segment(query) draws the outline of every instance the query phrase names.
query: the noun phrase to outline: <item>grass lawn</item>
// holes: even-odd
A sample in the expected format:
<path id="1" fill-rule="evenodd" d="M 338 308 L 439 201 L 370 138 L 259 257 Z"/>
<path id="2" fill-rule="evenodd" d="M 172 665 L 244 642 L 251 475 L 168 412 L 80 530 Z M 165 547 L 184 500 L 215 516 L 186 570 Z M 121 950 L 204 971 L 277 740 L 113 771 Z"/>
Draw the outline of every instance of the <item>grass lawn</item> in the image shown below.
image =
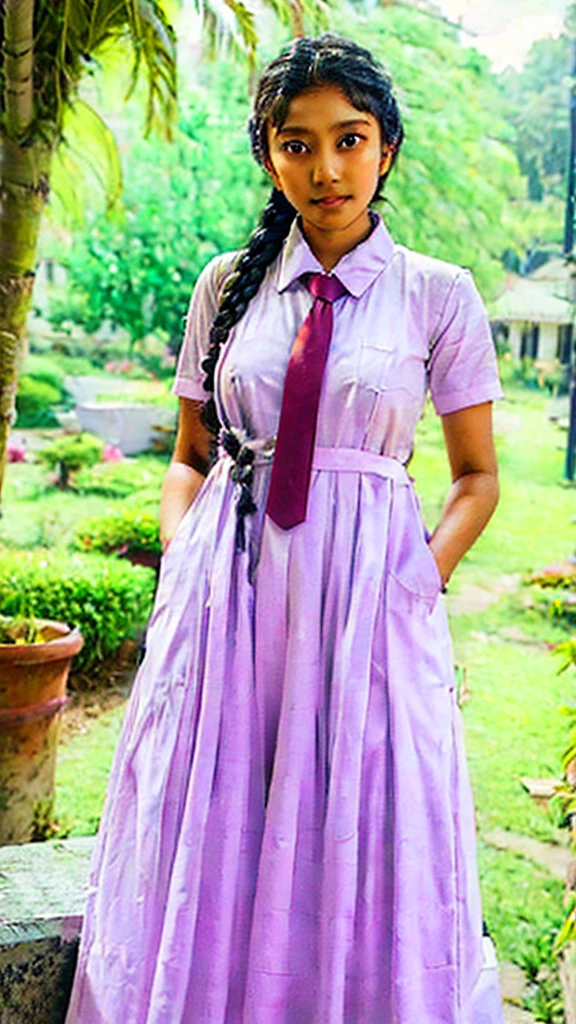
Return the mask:
<path id="1" fill-rule="evenodd" d="M 548 645 L 567 638 L 566 628 L 535 609 L 525 578 L 531 571 L 571 555 L 576 548 L 576 489 L 563 480 L 565 434 L 546 418 L 548 400 L 540 393 L 508 388 L 508 398 L 495 409 L 495 431 L 501 469 L 501 502 L 490 526 L 456 572 L 448 596 L 457 665 L 465 671 L 469 696 L 463 712 L 470 769 L 476 802 L 479 837 L 479 856 L 485 914 L 502 959 L 514 959 L 534 977 L 542 965 L 552 964 L 551 943 L 563 916 L 562 885 L 530 860 L 497 849 L 489 842 L 492 829 L 506 829 L 548 842 L 563 840 L 550 816 L 531 801 L 520 782 L 521 776 L 558 776 L 567 727 L 559 709 L 562 704 L 576 704 L 576 672 L 559 675 Z M 105 782 L 120 727 L 122 708 L 115 708 L 92 722 L 84 735 L 73 736 L 60 750 L 56 815 L 66 830 L 78 835 L 93 831 L 99 815 Z M 17 484 L 17 467 L 10 467 L 3 529 L 13 545 L 34 545 L 42 534 L 59 543 L 63 524 L 70 525 L 79 513 L 78 501 L 61 494 L 42 494 L 39 506 L 38 480 Z M 428 526 L 438 517 L 449 480 L 439 421 L 429 409 L 421 423 L 411 473 L 415 476 Z M 533 999 L 541 1020 L 557 1021 L 551 1006 L 555 983 L 544 980 Z M 152 501 L 161 473 L 157 462 L 142 460 L 143 471 L 152 474 L 142 492 Z M 103 511 L 111 505 L 108 498 L 92 494 L 82 501 L 81 515 Z"/>

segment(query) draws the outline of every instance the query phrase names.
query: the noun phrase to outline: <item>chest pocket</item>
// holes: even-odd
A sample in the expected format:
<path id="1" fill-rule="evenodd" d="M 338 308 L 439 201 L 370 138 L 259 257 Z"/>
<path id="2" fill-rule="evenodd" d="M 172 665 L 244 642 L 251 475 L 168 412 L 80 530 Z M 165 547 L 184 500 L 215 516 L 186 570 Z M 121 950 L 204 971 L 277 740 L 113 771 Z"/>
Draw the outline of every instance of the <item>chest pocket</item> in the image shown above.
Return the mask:
<path id="1" fill-rule="evenodd" d="M 425 360 L 409 349 L 401 335 L 395 338 L 391 332 L 386 332 L 381 338 L 364 340 L 358 348 L 357 379 L 363 387 L 379 394 L 402 391 L 407 392 L 413 398 L 422 398 L 425 390 L 426 380 Z"/>

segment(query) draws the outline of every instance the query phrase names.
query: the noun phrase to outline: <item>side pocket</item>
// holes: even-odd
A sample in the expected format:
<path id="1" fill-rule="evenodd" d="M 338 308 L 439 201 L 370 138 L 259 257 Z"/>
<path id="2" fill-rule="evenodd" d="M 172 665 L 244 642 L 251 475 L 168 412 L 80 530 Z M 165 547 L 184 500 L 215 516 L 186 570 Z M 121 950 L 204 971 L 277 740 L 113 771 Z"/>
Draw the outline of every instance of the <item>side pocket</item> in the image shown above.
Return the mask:
<path id="1" fill-rule="evenodd" d="M 399 487 L 394 490 L 390 528 L 389 559 L 388 564 L 390 576 L 405 590 L 414 597 L 424 599 L 426 603 L 435 602 L 443 588 L 443 582 L 436 561 L 428 543 L 416 496 L 411 487 Z"/>

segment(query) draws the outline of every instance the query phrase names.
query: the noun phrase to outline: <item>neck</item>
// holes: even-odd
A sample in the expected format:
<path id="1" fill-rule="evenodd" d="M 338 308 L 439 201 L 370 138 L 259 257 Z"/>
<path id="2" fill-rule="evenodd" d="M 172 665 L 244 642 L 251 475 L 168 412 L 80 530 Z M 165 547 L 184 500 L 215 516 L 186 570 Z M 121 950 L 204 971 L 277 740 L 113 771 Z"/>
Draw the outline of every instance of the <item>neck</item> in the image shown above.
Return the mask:
<path id="1" fill-rule="evenodd" d="M 326 272 L 330 272 L 337 264 L 341 258 L 362 242 L 368 238 L 376 224 L 376 218 L 368 210 L 363 216 L 341 230 L 323 229 L 299 218 L 299 226 L 310 248 Z"/>

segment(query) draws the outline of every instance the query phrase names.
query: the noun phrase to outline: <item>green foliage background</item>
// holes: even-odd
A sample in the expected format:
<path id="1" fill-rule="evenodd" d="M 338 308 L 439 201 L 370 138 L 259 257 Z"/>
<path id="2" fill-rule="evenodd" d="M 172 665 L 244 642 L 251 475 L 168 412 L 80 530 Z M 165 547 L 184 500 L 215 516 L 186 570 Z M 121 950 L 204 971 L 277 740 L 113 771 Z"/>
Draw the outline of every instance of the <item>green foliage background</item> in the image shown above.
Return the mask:
<path id="1" fill-rule="evenodd" d="M 231 64 L 221 62 L 208 71 L 208 82 L 184 96 L 178 130 L 172 143 L 157 138 L 137 141 L 128 147 L 124 162 L 124 187 L 122 201 L 107 215 L 100 215 L 80 233 L 69 256 L 63 260 L 69 275 L 66 293 L 52 302 L 51 321 L 59 326 L 66 320 L 81 324 L 88 332 L 95 331 L 105 319 L 128 330 L 133 351 L 147 334 L 159 331 L 175 352 L 181 343 L 183 321 L 194 283 L 204 265 L 217 253 L 237 248 L 250 233 L 265 200 L 266 188 L 261 170 L 251 161 L 244 124 L 247 116 L 246 81 Z"/>
<path id="2" fill-rule="evenodd" d="M 384 215 L 396 240 L 419 251 L 469 267 L 474 273 L 479 287 L 487 297 L 496 291 L 502 279 L 501 255 L 516 230 L 513 201 L 522 196 L 524 186 L 509 142 L 510 130 L 504 117 L 504 107 L 486 57 L 458 42 L 456 31 L 445 23 L 406 6 L 378 7 L 364 23 L 343 21 L 338 27 L 371 49 L 390 70 L 404 114 L 406 138 L 388 188 L 389 205 Z"/>
<path id="3" fill-rule="evenodd" d="M 134 142 L 129 130 L 123 161 L 124 192 L 121 202 L 107 215 L 96 216 L 81 233 L 66 259 L 70 287 L 53 305 L 51 319 L 58 325 L 69 319 L 94 332 L 104 319 L 129 331 L 132 350 L 152 331 L 178 350 L 189 296 L 200 270 L 215 253 L 241 247 L 254 226 L 269 187 L 264 175 L 251 159 L 246 129 L 249 108 L 247 76 L 231 61 L 224 58 L 199 69 L 194 87 L 182 93 L 179 129 L 172 144 L 156 139 Z M 372 49 L 392 73 L 406 121 L 406 141 L 389 183 L 385 217 L 395 238 L 411 248 L 470 267 L 487 299 L 497 292 L 503 276 L 501 256 L 506 248 L 524 246 L 525 227 L 516 209 L 527 190 L 511 147 L 513 128 L 505 118 L 505 103 L 485 57 L 459 43 L 455 30 L 442 21 L 401 5 L 376 8 L 370 15 L 335 13 L 334 28 Z M 266 44 L 266 60 L 277 52 L 278 42 Z"/>
<path id="4" fill-rule="evenodd" d="M 88 672 L 116 652 L 123 639 L 144 623 L 150 614 L 155 586 L 155 576 L 148 570 L 103 556 L 74 554 L 65 560 L 48 551 L 14 552 L 2 550 L 0 561 L 0 612 L 4 615 L 31 616 L 65 622 L 80 629 L 85 645 L 75 659 L 74 668 L 76 672 Z"/>
<path id="5" fill-rule="evenodd" d="M 510 140 L 526 182 L 526 198 L 517 207 L 519 231 L 516 235 L 516 248 L 519 259 L 528 251 L 537 249 L 558 250 L 563 244 L 564 213 L 569 147 L 569 101 L 573 60 L 571 34 L 566 30 L 559 38 L 538 40 L 532 46 L 524 66 L 520 71 L 509 68 L 499 76 L 498 81 L 511 131 Z"/>

